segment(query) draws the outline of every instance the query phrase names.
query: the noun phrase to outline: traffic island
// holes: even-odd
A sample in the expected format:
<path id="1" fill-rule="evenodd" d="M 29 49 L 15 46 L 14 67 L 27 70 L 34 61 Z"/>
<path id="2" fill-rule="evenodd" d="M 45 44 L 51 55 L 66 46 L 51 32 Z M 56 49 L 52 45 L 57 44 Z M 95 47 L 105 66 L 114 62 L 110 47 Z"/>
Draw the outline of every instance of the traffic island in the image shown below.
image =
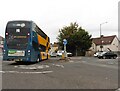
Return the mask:
<path id="1" fill-rule="evenodd" d="M 65 62 L 72 60 L 68 57 L 63 57 L 65 58 L 61 58 L 57 61 L 67 61 Z"/>

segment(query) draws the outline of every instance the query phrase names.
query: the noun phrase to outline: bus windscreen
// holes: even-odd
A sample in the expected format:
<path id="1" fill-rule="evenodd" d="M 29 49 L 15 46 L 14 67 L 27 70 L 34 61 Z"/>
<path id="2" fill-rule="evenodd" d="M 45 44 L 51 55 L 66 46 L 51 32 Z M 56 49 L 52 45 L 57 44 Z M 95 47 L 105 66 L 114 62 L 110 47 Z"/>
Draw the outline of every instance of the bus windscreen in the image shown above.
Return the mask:
<path id="1" fill-rule="evenodd" d="M 7 46 L 9 49 L 13 49 L 22 50 L 26 49 L 28 45 L 28 41 L 30 34 L 30 29 L 28 28 L 7 28 L 6 31 L 6 35 L 5 33 Z"/>

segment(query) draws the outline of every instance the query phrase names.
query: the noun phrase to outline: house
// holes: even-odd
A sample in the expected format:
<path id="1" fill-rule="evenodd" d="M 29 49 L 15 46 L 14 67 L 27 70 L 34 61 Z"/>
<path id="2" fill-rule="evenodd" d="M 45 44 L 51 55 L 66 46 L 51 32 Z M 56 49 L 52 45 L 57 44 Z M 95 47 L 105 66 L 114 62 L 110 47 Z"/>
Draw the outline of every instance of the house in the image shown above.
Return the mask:
<path id="1" fill-rule="evenodd" d="M 54 42 L 54 44 L 51 44 L 50 54 L 51 53 L 59 51 L 58 50 L 58 46 L 59 48 L 58 43 Z"/>
<path id="2" fill-rule="evenodd" d="M 120 51 L 120 42 L 116 35 L 108 36 L 104 36 L 102 35 L 100 39 L 100 37 L 98 38 L 93 38 L 92 41 L 92 47 L 89 49 L 94 52 L 101 51 L 112 51 L 116 52 Z"/>

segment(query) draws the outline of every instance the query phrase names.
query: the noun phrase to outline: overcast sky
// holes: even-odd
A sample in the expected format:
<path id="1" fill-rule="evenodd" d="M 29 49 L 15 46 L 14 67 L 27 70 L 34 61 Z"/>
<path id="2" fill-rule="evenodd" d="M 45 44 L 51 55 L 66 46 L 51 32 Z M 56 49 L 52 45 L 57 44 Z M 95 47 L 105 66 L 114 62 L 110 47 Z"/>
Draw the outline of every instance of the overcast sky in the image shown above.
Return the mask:
<path id="1" fill-rule="evenodd" d="M 100 24 L 105 22 L 109 22 L 107 23 L 102 25 L 102 34 L 106 36 L 111 35 L 118 35 L 118 1 L 120 0 L 1 0 L 0 3 L 0 35 L 4 37 L 6 23 L 11 20 L 31 20 L 35 22 L 50 38 L 52 43 L 56 41 L 56 38 L 58 34 L 59 29 L 60 29 L 65 26 L 67 26 L 72 22 L 77 22 L 79 25 L 80 26 L 87 31 L 93 36 L 91 37 L 99 37 L 100 33 Z"/>

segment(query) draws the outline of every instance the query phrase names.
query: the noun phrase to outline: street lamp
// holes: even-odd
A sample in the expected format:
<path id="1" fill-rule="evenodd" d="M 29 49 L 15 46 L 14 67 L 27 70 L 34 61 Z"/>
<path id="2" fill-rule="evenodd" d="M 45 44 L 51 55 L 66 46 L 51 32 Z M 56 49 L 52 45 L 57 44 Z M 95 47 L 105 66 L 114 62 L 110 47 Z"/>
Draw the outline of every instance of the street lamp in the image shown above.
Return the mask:
<path id="1" fill-rule="evenodd" d="M 101 52 L 103 47 L 102 44 L 102 40 L 101 31 L 101 27 L 104 23 L 105 24 L 109 22 L 104 22 L 100 24 L 100 44 Z"/>

